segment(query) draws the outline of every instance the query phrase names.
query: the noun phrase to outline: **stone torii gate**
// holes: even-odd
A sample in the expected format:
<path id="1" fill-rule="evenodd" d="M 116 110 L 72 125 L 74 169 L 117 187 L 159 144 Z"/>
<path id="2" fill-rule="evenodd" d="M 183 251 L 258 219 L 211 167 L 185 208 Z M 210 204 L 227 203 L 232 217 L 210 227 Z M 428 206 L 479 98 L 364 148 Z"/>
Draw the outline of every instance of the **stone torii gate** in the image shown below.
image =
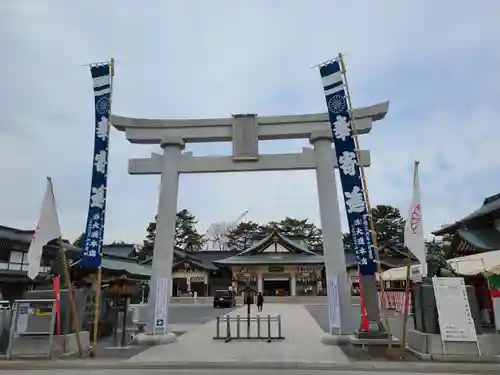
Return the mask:
<path id="1" fill-rule="evenodd" d="M 306 170 L 315 168 L 316 174 L 324 252 L 326 275 L 337 275 L 338 281 L 341 327 L 341 334 L 352 334 L 359 325 L 359 311 L 353 309 L 347 277 L 336 183 L 333 166 L 337 167 L 337 161 L 332 146 L 333 138 L 327 112 L 321 114 L 262 117 L 252 114 L 234 115 L 228 118 L 173 120 L 131 118 L 112 115 L 110 121 L 117 130 L 124 132 L 129 142 L 140 144 L 159 144 L 163 150 L 163 155 L 153 153 L 150 158 L 129 159 L 128 172 L 133 175 L 161 174 L 161 184 L 158 207 L 156 239 L 154 247 L 153 268 L 148 307 L 147 335 L 141 340 L 161 342 L 174 341 L 173 335 L 152 335 L 155 329 L 156 284 L 158 279 L 168 279 L 171 289 L 172 267 L 176 216 L 180 173 L 209 173 L 251 171 Z M 259 155 L 258 140 L 303 139 L 307 137 L 314 148 L 304 148 L 298 153 Z M 358 135 L 366 134 L 371 131 L 373 122 L 384 118 L 388 110 L 389 103 L 385 102 L 353 110 L 353 116 Z M 223 142 L 232 141 L 233 155 L 196 157 L 190 152 L 183 152 L 186 143 Z M 360 163 L 367 168 L 370 164 L 370 151 L 360 150 Z M 167 321 L 168 325 L 168 305 L 167 301 Z"/>

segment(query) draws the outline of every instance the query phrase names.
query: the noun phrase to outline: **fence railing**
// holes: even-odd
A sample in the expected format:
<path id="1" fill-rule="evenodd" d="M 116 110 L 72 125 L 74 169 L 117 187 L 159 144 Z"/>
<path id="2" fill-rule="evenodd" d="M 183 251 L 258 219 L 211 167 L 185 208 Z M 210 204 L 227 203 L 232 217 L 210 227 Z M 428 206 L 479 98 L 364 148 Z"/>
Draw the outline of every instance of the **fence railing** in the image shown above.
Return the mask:
<path id="1" fill-rule="evenodd" d="M 216 322 L 216 332 L 214 339 L 228 342 L 232 340 L 266 340 L 268 343 L 276 340 L 284 340 L 285 338 L 282 331 L 282 321 L 280 315 L 270 316 L 272 315 L 263 316 L 259 315 L 253 316 L 242 316 L 238 315 L 234 316 L 227 315 L 217 317 Z"/>

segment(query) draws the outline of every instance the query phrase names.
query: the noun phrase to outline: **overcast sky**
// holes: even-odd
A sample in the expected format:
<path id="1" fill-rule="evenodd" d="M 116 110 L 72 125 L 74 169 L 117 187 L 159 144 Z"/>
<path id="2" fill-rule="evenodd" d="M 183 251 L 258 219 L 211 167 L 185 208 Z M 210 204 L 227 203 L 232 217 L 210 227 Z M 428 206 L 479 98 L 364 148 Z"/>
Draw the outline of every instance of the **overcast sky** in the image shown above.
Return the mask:
<path id="1" fill-rule="evenodd" d="M 424 226 L 427 233 L 445 223 L 456 221 L 481 205 L 483 198 L 499 192 L 500 40 L 500 1 L 425 0 L 313 0 L 191 1 L 1 0 L 0 5 L 0 70 L 2 74 L 0 124 L 0 225 L 29 229 L 36 226 L 47 174 L 53 177 L 63 235 L 73 240 L 85 226 L 92 164 L 94 115 L 92 83 L 89 70 L 83 64 L 117 58 L 112 113 L 125 116 L 155 118 L 198 118 L 225 117 L 233 113 L 257 113 L 261 116 L 326 112 L 326 107 L 319 72 L 309 66 L 334 57 L 339 52 L 345 53 L 354 107 L 391 101 L 387 119 L 376 123 L 371 134 L 360 138 L 361 147 L 372 151 L 372 167 L 366 171 L 371 203 L 395 205 L 406 215 L 410 199 L 413 160 L 420 159 Z M 192 211 L 198 218 L 201 232 L 215 221 L 231 221 L 248 208 L 247 219 L 263 222 L 287 217 L 309 218 L 319 225 L 319 212 L 314 171 L 181 176 L 179 207 Z M 122 133 L 112 129 L 105 240 L 143 241 L 146 226 L 156 213 L 159 176 L 128 176 L 127 158 L 147 156 L 160 147 L 128 144 Z M 308 141 L 261 142 L 261 153 L 298 152 Z M 231 144 L 189 145 L 196 155 L 230 154 Z"/>

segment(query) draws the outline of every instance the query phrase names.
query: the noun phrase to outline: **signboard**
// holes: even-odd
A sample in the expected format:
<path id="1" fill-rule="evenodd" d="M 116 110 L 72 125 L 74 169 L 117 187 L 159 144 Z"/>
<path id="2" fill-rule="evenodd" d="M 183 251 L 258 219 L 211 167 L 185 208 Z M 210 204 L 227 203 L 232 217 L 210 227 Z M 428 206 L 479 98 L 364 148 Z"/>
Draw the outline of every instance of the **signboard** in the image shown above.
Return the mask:
<path id="1" fill-rule="evenodd" d="M 421 282 L 422 280 L 421 266 L 419 265 L 419 266 L 410 268 L 410 279 L 415 282 Z"/>
<path id="2" fill-rule="evenodd" d="M 28 319 L 29 315 L 33 315 L 34 313 L 33 309 L 30 307 L 30 303 L 19 303 L 18 307 L 19 311 L 19 314 L 17 320 L 16 333 L 24 333 L 27 331 L 28 323 Z"/>
<path id="3" fill-rule="evenodd" d="M 284 270 L 284 266 L 282 265 L 276 264 L 278 265 L 271 265 L 268 267 L 268 271 L 271 272 L 283 272 Z"/>
<path id="4" fill-rule="evenodd" d="M 169 284 L 169 280 L 166 278 L 159 278 L 157 281 L 156 290 L 155 313 L 154 317 L 155 321 L 154 334 L 158 328 L 165 332 L 167 331 L 168 317 L 168 307 L 169 289 L 168 291 Z"/>
<path id="5" fill-rule="evenodd" d="M 53 340 L 56 316 L 55 300 L 47 299 L 25 299 L 21 300 L 16 300 L 13 305 L 13 311 L 7 351 L 7 359 L 11 359 L 13 347 L 21 336 L 28 336 L 35 335 L 38 337 L 47 337 L 48 345 L 43 342 L 39 345 L 28 350 L 34 350 L 37 352 L 28 354 L 38 355 L 40 350 L 47 348 L 47 358 L 51 358 L 53 344 Z M 50 315 L 47 315 L 47 309 L 51 309 Z"/>
<path id="6" fill-rule="evenodd" d="M 340 306 L 339 299 L 338 280 L 337 276 L 327 276 L 327 297 L 328 301 L 329 323 L 330 333 L 336 333 L 338 332 L 332 332 L 333 329 L 340 330 Z"/>
<path id="7" fill-rule="evenodd" d="M 494 315 L 495 327 L 496 331 L 500 331 L 500 297 L 492 297 L 492 302 Z"/>
<path id="8" fill-rule="evenodd" d="M 435 296 L 442 342 L 477 342 L 477 337 L 468 299 L 466 288 L 463 278 L 456 277 L 448 278 L 443 278 L 433 277 L 433 285 Z"/>
<path id="9" fill-rule="evenodd" d="M 203 276 L 193 276 L 190 279 L 192 284 L 193 283 L 199 283 L 203 282 L 204 284 L 205 280 L 205 277 Z"/>

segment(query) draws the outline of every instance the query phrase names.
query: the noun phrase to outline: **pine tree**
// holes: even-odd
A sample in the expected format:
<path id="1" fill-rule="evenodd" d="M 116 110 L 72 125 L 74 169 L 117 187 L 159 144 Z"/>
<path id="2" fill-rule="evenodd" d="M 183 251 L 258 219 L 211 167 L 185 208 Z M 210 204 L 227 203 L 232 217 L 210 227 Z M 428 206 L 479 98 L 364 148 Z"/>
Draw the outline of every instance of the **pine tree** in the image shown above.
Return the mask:
<path id="1" fill-rule="evenodd" d="M 186 251 L 192 252 L 193 251 L 201 251 L 203 247 L 203 237 L 197 230 L 195 226 L 197 223 L 195 216 L 185 209 L 183 209 L 177 213 L 175 236 L 175 246 Z"/>
<path id="2" fill-rule="evenodd" d="M 187 251 L 201 251 L 203 247 L 203 237 L 197 230 L 195 226 L 197 223 L 195 216 L 185 209 L 183 209 L 177 213 L 175 231 L 175 241 L 174 246 Z M 155 220 L 149 223 L 145 240 L 143 241 L 143 245 L 141 253 L 141 259 L 145 259 L 153 255 L 156 235 L 157 217 L 155 217 Z"/>

